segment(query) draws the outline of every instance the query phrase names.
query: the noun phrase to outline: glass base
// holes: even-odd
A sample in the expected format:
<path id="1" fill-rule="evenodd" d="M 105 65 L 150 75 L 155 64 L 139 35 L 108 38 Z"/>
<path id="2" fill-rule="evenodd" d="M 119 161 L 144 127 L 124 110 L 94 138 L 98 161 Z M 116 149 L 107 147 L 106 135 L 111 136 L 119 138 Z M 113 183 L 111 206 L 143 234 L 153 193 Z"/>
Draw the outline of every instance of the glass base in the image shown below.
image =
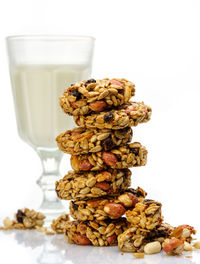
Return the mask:
<path id="1" fill-rule="evenodd" d="M 50 226 L 52 222 L 52 220 L 58 218 L 60 215 L 65 214 L 66 214 L 66 210 L 62 203 L 57 197 L 55 191 L 55 190 L 53 191 L 45 191 L 43 200 L 39 208 L 39 211 L 43 213 L 46 216 L 45 221 L 45 226 Z M 47 199 L 47 197 L 51 197 L 51 199 Z"/>

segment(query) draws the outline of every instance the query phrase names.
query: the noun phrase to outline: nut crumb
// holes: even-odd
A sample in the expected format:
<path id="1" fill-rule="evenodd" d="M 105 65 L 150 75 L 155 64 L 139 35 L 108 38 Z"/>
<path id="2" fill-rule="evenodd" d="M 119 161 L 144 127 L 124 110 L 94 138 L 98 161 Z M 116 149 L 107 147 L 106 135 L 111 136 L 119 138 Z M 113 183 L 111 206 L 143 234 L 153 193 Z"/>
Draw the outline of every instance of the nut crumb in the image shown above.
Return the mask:
<path id="1" fill-rule="evenodd" d="M 137 258 L 144 258 L 144 253 L 133 253 L 133 256 Z"/>
<path id="2" fill-rule="evenodd" d="M 194 243 L 193 246 L 194 247 L 197 249 L 200 249 L 200 241 L 198 241 Z"/>

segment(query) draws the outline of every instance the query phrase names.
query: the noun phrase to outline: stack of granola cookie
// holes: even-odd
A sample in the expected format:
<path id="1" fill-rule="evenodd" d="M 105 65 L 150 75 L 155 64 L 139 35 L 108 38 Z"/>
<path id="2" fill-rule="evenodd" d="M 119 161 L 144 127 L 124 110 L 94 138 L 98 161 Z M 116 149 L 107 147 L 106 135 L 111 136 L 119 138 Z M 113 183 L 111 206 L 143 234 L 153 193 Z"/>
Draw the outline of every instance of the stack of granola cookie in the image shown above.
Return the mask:
<path id="1" fill-rule="evenodd" d="M 79 127 L 67 131 L 59 135 L 56 140 L 61 151 L 71 154 L 71 165 L 74 171 L 70 171 L 60 181 L 56 182 L 56 190 L 57 194 L 60 199 L 71 200 L 70 205 L 70 214 L 76 221 L 68 221 L 65 227 L 66 228 L 65 235 L 69 242 L 81 245 L 92 244 L 96 246 L 101 246 L 116 245 L 118 236 L 128 228 L 129 224 L 126 218 L 122 217 L 127 211 L 135 207 L 135 204 L 144 201 L 146 195 L 145 191 L 140 188 L 134 189 L 129 188 L 131 183 L 131 171 L 127 168 L 145 165 L 147 160 L 147 149 L 138 142 L 130 143 L 133 133 L 131 127 L 150 120 L 151 112 L 151 108 L 143 103 L 131 102 L 130 99 L 135 93 L 135 85 L 125 79 L 109 79 L 97 80 L 91 79 L 86 81 L 82 81 L 75 84 L 66 89 L 60 99 L 60 104 L 65 113 L 73 116 L 76 123 Z"/>

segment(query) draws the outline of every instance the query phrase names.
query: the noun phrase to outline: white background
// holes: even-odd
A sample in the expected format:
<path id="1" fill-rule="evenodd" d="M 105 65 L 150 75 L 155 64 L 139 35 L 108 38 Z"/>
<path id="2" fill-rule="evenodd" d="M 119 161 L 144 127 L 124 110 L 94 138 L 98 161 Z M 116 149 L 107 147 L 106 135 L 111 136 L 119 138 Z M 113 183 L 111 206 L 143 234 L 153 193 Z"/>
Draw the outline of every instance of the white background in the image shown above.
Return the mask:
<path id="1" fill-rule="evenodd" d="M 200 145 L 200 111 L 199 107 L 200 87 L 200 2 L 196 0 L 171 0 L 165 1 L 157 0 L 103 0 L 99 1 L 91 0 L 54 0 L 8 0 L 0 2 L 0 82 L 1 86 L 0 105 L 1 124 L 0 135 L 1 144 L 0 149 L 0 218 L 14 213 L 17 209 L 25 206 L 37 208 L 41 199 L 41 194 L 39 188 L 35 183 L 41 172 L 41 167 L 39 159 L 32 149 L 18 138 L 9 77 L 5 44 L 5 37 L 9 35 L 22 34 L 68 34 L 91 35 L 96 38 L 96 42 L 92 76 L 96 78 L 111 77 L 124 77 L 136 83 L 136 100 L 143 100 L 153 108 L 152 120 L 147 124 L 141 125 L 134 129 L 134 139 L 144 144 L 149 150 L 148 166 L 141 168 L 133 169 L 133 187 L 139 185 L 148 191 L 149 197 L 163 202 L 163 214 L 166 220 L 173 225 L 184 224 L 191 224 L 200 230 L 199 213 L 199 195 L 200 157 L 199 153 Z M 62 174 L 66 173 L 69 168 L 66 155 L 62 161 L 61 170 Z"/>

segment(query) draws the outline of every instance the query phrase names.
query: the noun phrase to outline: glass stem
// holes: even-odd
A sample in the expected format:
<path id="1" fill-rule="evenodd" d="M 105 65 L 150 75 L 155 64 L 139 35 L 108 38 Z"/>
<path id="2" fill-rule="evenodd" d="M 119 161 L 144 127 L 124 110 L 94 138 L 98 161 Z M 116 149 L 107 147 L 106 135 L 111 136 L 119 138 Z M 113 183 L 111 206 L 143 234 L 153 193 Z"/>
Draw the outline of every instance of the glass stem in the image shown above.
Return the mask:
<path id="1" fill-rule="evenodd" d="M 59 168 L 60 162 L 62 158 L 62 153 L 58 150 L 57 149 L 53 151 L 37 149 L 37 152 L 40 157 L 42 163 L 43 171 L 42 175 L 40 177 L 37 182 L 38 186 L 39 185 L 43 192 L 43 200 L 41 205 L 39 209 L 42 212 L 46 215 L 47 219 L 47 221 L 51 221 L 54 218 L 63 213 L 64 213 L 64 207 L 61 202 L 57 197 L 57 195 L 55 191 L 55 183 L 60 177 Z M 51 216 L 51 219 L 48 218 Z"/>

